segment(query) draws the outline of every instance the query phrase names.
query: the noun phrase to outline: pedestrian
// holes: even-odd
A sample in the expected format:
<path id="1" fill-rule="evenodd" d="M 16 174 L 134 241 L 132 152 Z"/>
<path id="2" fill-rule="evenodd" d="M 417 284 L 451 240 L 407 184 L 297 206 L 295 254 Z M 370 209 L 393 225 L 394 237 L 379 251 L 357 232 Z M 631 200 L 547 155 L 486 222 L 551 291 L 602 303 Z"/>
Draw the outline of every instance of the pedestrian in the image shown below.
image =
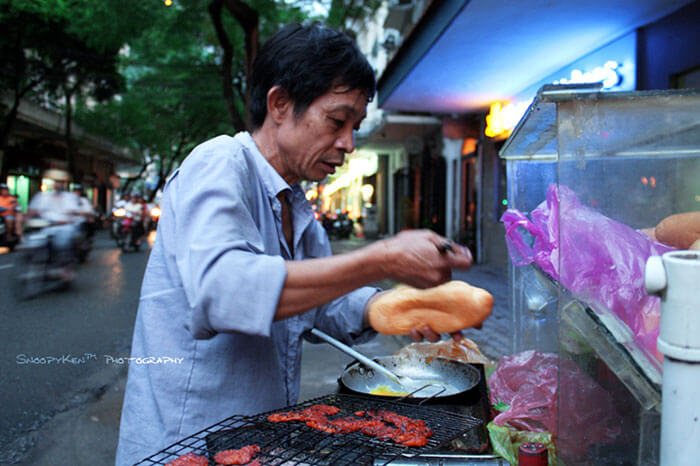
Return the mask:
<path id="1" fill-rule="evenodd" d="M 5 222 L 5 238 L 0 238 L 0 240 L 4 240 L 6 243 L 10 243 L 13 239 L 13 237 L 20 241 L 22 238 L 22 231 L 21 226 L 22 222 L 21 209 L 16 197 L 10 193 L 8 185 L 4 183 L 0 183 L 0 222 Z"/>
<path id="2" fill-rule="evenodd" d="M 195 148 L 168 180 L 162 195 L 160 225 L 143 281 L 130 356 L 182 358 L 180 364 L 130 364 L 122 414 L 117 465 L 131 464 L 230 415 L 259 413 L 296 403 L 299 390 L 302 341 L 313 326 L 351 345 L 367 341 L 376 334 L 367 323 L 366 307 L 379 290 L 365 285 L 385 278 L 427 288 L 450 280 L 451 269 L 471 266 L 471 254 L 456 245 L 449 254 L 438 251 L 445 238 L 429 231 L 407 231 L 346 254 L 331 256 L 330 243 L 298 183 L 302 180 L 321 181 L 343 163 L 345 154 L 354 151 L 354 131 L 358 129 L 375 90 L 375 74 L 353 41 L 344 34 L 322 26 L 287 25 L 270 38 L 257 55 L 249 82 L 251 132 L 216 137 Z M 427 327 L 412 331 L 412 338 L 436 341 L 440 338 Z"/>

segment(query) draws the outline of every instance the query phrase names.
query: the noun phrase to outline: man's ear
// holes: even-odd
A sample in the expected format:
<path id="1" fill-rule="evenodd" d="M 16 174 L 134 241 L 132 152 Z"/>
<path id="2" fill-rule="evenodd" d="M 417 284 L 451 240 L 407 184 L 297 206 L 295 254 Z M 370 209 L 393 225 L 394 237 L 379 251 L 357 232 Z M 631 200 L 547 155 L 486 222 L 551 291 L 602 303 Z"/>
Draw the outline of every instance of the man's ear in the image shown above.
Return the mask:
<path id="1" fill-rule="evenodd" d="M 275 123 L 280 124 L 289 113 L 293 111 L 293 104 L 287 92 L 279 86 L 274 86 L 267 92 L 267 112 Z"/>

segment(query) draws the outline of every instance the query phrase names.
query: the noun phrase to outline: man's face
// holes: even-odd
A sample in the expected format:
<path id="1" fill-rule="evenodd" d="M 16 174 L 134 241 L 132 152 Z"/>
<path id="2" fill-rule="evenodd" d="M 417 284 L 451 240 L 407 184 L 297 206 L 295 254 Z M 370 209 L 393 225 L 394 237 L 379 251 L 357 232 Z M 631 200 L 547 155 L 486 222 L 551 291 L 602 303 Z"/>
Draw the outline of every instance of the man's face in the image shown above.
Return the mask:
<path id="1" fill-rule="evenodd" d="M 0 196 L 6 196 L 10 195 L 9 190 L 8 188 L 0 188 Z"/>
<path id="2" fill-rule="evenodd" d="M 277 140 L 285 166 L 281 175 L 291 184 L 303 179 L 313 181 L 321 181 L 328 175 L 334 173 L 336 168 L 344 163 L 345 154 L 354 151 L 354 131 L 358 129 L 366 114 L 367 98 L 364 92 L 357 89 L 348 91 L 347 87 L 341 86 L 332 89 L 315 100 L 302 115 L 297 116 L 289 112 L 280 126 Z"/>

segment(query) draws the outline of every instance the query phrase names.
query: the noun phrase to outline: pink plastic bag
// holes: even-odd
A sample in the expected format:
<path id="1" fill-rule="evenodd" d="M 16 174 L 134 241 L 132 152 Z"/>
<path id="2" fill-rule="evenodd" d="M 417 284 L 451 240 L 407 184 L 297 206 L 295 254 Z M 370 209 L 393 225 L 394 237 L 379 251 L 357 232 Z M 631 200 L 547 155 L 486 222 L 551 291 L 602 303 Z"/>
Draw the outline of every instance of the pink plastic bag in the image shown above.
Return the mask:
<path id="1" fill-rule="evenodd" d="M 620 434 L 619 418 L 612 397 L 592 379 L 572 362 L 552 354 L 530 350 L 501 358 L 497 368 L 488 380 L 490 402 L 494 405 L 507 405 L 507 409 L 492 420 L 498 426 L 508 425 L 517 429 L 534 432 L 549 432 L 557 438 L 557 448 L 568 455 L 584 455 L 589 446 L 599 443 L 613 443 Z M 558 402 L 562 408 L 557 411 Z"/>
<path id="2" fill-rule="evenodd" d="M 495 417 L 494 423 L 499 426 L 506 424 L 521 430 L 537 432 L 547 431 L 551 433 L 556 433 L 556 409 L 557 369 L 558 359 L 556 355 L 548 353 L 542 353 L 532 350 L 501 358 L 497 368 L 488 380 L 490 402 L 494 405 L 504 403 L 510 407 Z"/>
<path id="3" fill-rule="evenodd" d="M 656 340 L 659 334 L 660 312 L 660 299 L 646 295 L 644 287 L 644 272 L 647 259 L 653 255 L 660 255 L 673 249 L 654 241 L 644 234 L 611 219 L 581 204 L 575 193 L 565 186 L 550 185 L 547 191 L 546 200 L 532 211 L 529 218 L 517 210 L 507 210 L 501 218 L 505 225 L 507 242 L 511 259 L 516 267 L 534 263 L 572 292 L 574 296 L 590 305 L 601 306 L 616 314 L 632 330 L 636 343 L 645 350 L 650 359 L 662 360 L 662 356 L 656 351 Z M 527 240 L 522 229 L 526 230 L 535 240 Z"/>

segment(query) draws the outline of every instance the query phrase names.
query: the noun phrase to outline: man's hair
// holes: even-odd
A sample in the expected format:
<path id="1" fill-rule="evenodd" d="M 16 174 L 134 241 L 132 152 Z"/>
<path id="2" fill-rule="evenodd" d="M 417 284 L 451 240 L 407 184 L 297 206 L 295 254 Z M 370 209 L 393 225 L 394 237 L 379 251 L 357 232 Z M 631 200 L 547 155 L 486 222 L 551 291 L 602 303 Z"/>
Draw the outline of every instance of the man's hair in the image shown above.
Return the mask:
<path id="1" fill-rule="evenodd" d="M 267 113 L 267 92 L 277 84 L 288 94 L 294 105 L 294 114 L 298 116 L 304 113 L 314 100 L 336 86 L 347 86 L 349 90 L 359 89 L 366 93 L 369 102 L 373 97 L 376 85 L 374 71 L 353 40 L 345 34 L 327 27 L 315 24 L 306 26 L 293 24 L 285 26 L 272 36 L 259 51 L 255 60 L 249 83 L 250 95 L 250 120 L 251 130 L 256 130 L 262 126 Z"/>

